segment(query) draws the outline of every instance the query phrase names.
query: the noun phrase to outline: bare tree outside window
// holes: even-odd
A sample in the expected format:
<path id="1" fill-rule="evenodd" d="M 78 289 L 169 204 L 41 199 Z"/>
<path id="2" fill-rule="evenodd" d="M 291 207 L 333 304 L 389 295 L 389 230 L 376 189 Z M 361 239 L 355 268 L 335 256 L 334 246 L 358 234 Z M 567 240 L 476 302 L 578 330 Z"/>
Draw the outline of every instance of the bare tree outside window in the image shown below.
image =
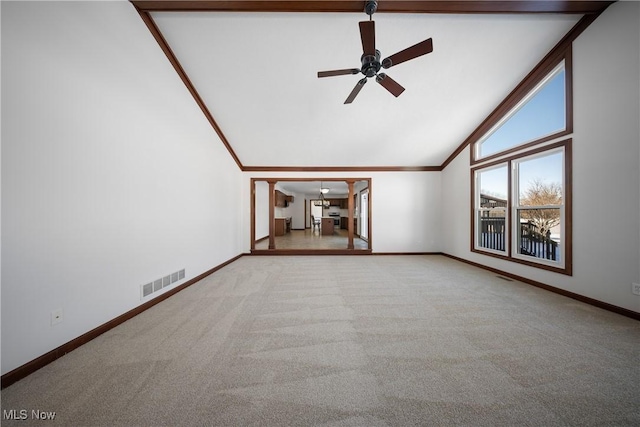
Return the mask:
<path id="1" fill-rule="evenodd" d="M 558 206 L 562 205 L 562 188 L 561 184 L 553 182 L 546 182 L 538 177 L 530 182 L 529 187 L 520 195 L 520 206 L 542 207 L 547 206 Z M 556 208 L 548 209 L 531 209 L 521 210 L 521 218 L 529 221 L 536 226 L 538 232 L 544 235 L 554 227 L 560 224 L 560 210 Z"/>

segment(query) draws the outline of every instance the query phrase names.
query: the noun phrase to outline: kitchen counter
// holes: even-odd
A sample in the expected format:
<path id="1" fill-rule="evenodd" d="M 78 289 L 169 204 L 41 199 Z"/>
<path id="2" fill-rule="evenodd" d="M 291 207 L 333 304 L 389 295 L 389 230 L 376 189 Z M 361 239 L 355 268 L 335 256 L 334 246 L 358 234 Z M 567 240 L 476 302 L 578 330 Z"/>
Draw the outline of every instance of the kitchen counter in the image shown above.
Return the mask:
<path id="1" fill-rule="evenodd" d="M 276 217 L 275 220 L 275 226 L 274 235 L 277 236 L 281 236 L 291 231 L 291 217 Z"/>
<path id="2" fill-rule="evenodd" d="M 321 227 L 322 235 L 333 235 L 334 233 L 334 217 L 327 216 L 323 216 L 321 219 Z"/>

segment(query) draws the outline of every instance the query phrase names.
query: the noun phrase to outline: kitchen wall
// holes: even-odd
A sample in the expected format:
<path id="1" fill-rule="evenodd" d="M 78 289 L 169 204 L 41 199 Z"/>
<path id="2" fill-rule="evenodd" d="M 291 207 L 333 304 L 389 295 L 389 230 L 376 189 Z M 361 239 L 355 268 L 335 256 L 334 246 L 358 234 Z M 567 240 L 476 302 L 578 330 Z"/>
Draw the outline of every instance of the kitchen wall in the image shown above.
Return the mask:
<path id="1" fill-rule="evenodd" d="M 634 311 L 640 312 L 640 296 L 631 295 L 631 282 L 640 283 L 640 134 L 638 122 L 640 115 L 640 57 L 640 4 L 636 2 L 619 2 L 610 6 L 573 44 L 574 124 L 573 151 L 573 277 L 557 274 L 470 252 L 470 196 L 469 149 L 464 150 L 442 173 L 442 225 L 444 237 L 441 248 L 447 253 Z"/>
<path id="2" fill-rule="evenodd" d="M 292 209 L 290 211 L 289 206 L 283 207 L 274 206 L 274 216 L 277 218 L 287 217 L 291 217 L 291 213 Z M 275 189 L 282 192 L 287 195 L 293 195 L 287 191 L 283 191 L 279 183 L 276 182 Z M 268 196 L 268 183 L 263 181 L 259 183 L 267 187 L 267 198 Z M 295 203 L 295 197 L 294 200 Z M 268 215 L 268 209 L 267 212 Z"/>
<path id="3" fill-rule="evenodd" d="M 2 2 L 2 263 L 1 270 L 2 292 L 2 375 L 142 304 L 141 285 L 185 268 L 186 278 L 158 292 L 156 296 L 240 254 L 242 230 L 242 175 L 130 3 L 126 2 Z M 51 313 L 62 309 L 62 322 L 52 326 Z"/>
<path id="4" fill-rule="evenodd" d="M 288 208 L 278 208 L 284 217 L 291 217 L 291 225 L 292 229 L 297 229 L 301 230 L 305 228 L 304 219 L 305 221 L 305 204 L 305 198 L 304 194 L 286 191 L 284 191 L 285 194 L 293 196 L 293 202 L 290 202 Z"/>
<path id="5" fill-rule="evenodd" d="M 308 210 L 305 217 L 305 211 L 306 195 L 302 193 L 291 193 L 294 197 L 294 201 L 291 206 L 292 216 L 292 228 L 298 230 L 304 230 L 306 226 L 305 222 L 309 214 Z"/>

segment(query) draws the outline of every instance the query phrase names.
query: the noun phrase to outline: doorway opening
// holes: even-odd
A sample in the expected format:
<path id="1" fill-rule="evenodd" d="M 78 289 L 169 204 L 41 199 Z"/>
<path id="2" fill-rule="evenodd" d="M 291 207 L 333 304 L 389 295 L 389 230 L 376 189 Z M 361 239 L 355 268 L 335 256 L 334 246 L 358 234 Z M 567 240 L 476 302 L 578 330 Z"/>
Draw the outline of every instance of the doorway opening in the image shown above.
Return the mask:
<path id="1" fill-rule="evenodd" d="M 369 195 L 364 201 L 367 205 L 364 210 L 367 214 L 362 216 L 362 199 L 360 195 L 364 189 L 370 195 L 371 178 L 251 178 L 251 252 L 258 254 L 274 253 L 283 254 L 366 254 L 371 253 L 370 199 Z M 364 227 L 366 239 L 361 239 L 361 231 Z"/>

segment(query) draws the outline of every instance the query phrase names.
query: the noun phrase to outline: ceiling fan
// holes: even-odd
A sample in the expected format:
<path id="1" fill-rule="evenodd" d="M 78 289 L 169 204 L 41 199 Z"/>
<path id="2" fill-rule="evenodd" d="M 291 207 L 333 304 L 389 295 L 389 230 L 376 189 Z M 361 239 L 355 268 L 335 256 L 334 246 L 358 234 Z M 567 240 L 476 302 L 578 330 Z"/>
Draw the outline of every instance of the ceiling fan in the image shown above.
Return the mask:
<path id="1" fill-rule="evenodd" d="M 394 54 L 380 61 L 381 55 L 380 51 L 375 48 L 375 23 L 372 19 L 372 15 L 377 9 L 377 1 L 366 1 L 365 6 L 365 12 L 369 17 L 369 21 L 363 21 L 359 22 L 360 33 L 363 49 L 363 54 L 361 57 L 361 68 L 344 69 L 318 72 L 318 78 L 362 73 L 365 77 L 359 81 L 347 98 L 344 103 L 349 104 L 353 101 L 369 78 L 376 76 L 376 81 L 397 98 L 405 89 L 399 84 L 385 73 L 379 72 L 381 68 L 387 69 L 391 67 L 415 58 L 433 52 L 432 38 L 430 38 Z"/>

